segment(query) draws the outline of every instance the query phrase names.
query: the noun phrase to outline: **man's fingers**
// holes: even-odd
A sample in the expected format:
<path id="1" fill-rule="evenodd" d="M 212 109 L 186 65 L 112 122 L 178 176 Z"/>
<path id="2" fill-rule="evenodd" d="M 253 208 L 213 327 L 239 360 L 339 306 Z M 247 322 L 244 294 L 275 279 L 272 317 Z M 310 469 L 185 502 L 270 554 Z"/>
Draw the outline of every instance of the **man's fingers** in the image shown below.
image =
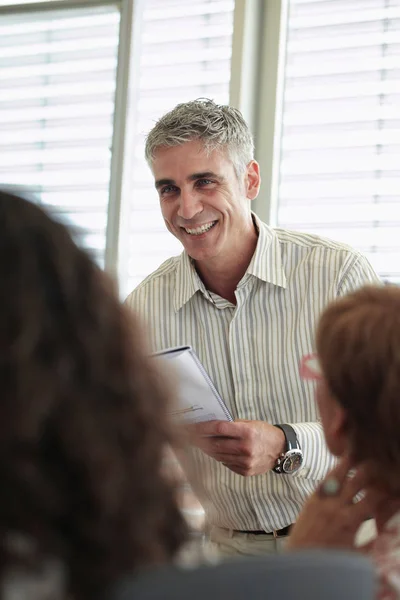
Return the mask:
<path id="1" fill-rule="evenodd" d="M 241 431 L 240 427 L 234 422 L 212 420 L 214 421 L 207 421 L 188 425 L 187 429 L 189 433 L 195 436 L 200 437 L 214 436 L 229 437 L 233 438 L 240 437 Z"/>
<path id="2" fill-rule="evenodd" d="M 249 449 L 245 448 L 242 442 L 236 438 L 218 437 L 212 437 L 214 438 L 209 438 L 208 442 L 209 446 L 213 449 L 216 454 L 223 454 L 241 456 L 249 456 L 250 454 Z"/>
<path id="3" fill-rule="evenodd" d="M 246 476 L 247 474 L 247 469 L 239 465 L 232 463 L 223 463 L 224 466 L 233 472 L 237 474 L 242 476 Z"/>
<path id="4" fill-rule="evenodd" d="M 248 468 L 251 463 L 248 459 L 242 458 L 235 455 L 221 454 L 216 454 L 212 457 L 219 462 L 229 465 L 234 465 L 241 468 Z"/>
<path id="5" fill-rule="evenodd" d="M 192 436 L 196 436 L 200 437 L 205 436 L 216 435 L 217 428 L 220 421 L 212 420 L 214 421 L 210 421 L 195 423 L 188 424 L 186 427 L 187 432 Z"/>
<path id="6" fill-rule="evenodd" d="M 218 438 L 218 442 L 215 438 L 208 437 L 210 438 L 202 438 L 198 440 L 198 448 L 216 460 L 223 461 L 228 461 L 230 458 L 239 461 L 242 457 L 246 459 L 249 455 L 244 455 L 237 446 L 237 442 L 228 438 Z M 226 444 L 228 441 L 233 443 L 229 444 Z"/>

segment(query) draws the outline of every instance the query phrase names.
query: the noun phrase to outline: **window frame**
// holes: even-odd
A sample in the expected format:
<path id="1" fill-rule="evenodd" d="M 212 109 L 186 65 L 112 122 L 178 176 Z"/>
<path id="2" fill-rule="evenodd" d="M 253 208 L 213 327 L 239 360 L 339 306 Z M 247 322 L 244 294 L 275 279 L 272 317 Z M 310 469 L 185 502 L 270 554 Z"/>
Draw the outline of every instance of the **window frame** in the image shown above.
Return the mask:
<path id="1" fill-rule="evenodd" d="M 271 2 L 264 3 L 263 24 L 263 36 L 261 41 L 259 86 L 257 90 L 259 101 L 255 132 L 256 142 L 256 158 L 260 164 L 262 183 L 260 194 L 253 206 L 260 218 L 273 227 L 290 227 L 283 221 L 278 221 L 280 184 L 285 182 L 281 175 L 281 149 L 283 138 L 283 127 L 286 61 L 289 26 L 289 18 L 290 0 L 275 0 Z M 343 232 L 344 237 L 343 242 L 349 244 L 363 253 L 382 277 L 390 282 L 398 284 L 400 280 L 396 268 L 396 272 L 389 266 L 385 271 L 380 266 L 385 256 L 384 242 L 370 243 L 370 250 L 363 248 L 358 242 L 358 238 L 352 234 L 345 238 L 345 232 L 351 232 L 351 224 L 348 228 L 337 226 L 336 234 L 333 230 L 334 218 L 326 222 L 332 226 L 332 232 L 327 228 L 325 232 L 314 231 L 316 234 L 339 240 Z M 396 196 L 396 200 L 392 204 L 392 213 L 388 218 L 379 213 L 375 220 L 378 224 L 381 220 L 385 227 L 385 221 L 398 227 L 398 218 L 394 218 L 393 211 L 400 211 L 400 202 L 398 202 L 395 186 L 388 195 Z M 398 255 L 398 248 L 387 251 L 390 258 Z M 295 228 L 307 231 L 306 226 L 300 224 Z M 365 227 L 365 233 L 373 230 Z M 379 223 L 374 231 L 379 231 Z M 375 266 L 374 259 L 375 255 L 377 262 Z M 377 249 L 371 250 L 374 245 Z M 385 7 L 391 9 L 392 5 Z M 393 9 L 398 9 L 397 4 Z M 275 89 L 275 94 L 271 93 Z"/>
<path id="2" fill-rule="evenodd" d="M 280 144 L 282 128 L 282 121 L 287 24 L 288 14 L 288 0 L 236 0 L 235 8 L 234 35 L 231 81 L 231 104 L 241 110 L 249 123 L 255 139 L 255 157 L 260 165 L 262 183 L 258 198 L 253 201 L 252 208 L 262 220 L 272 226 L 276 226 L 278 206 Z"/>
<path id="3" fill-rule="evenodd" d="M 111 143 L 110 181 L 109 186 L 109 198 L 107 212 L 107 222 L 105 238 L 104 269 L 116 277 L 118 273 L 120 228 L 124 163 L 126 150 L 126 140 L 128 135 L 127 126 L 129 79 L 131 71 L 133 19 L 139 0 L 50 0 L 26 4 L 0 5 L 0 15 L 35 13 L 58 10 L 68 10 L 68 8 L 87 8 L 108 5 L 114 5 L 120 12 L 119 41 L 116 76 L 116 87 L 114 101 L 113 133 Z"/>
<path id="4" fill-rule="evenodd" d="M 140 46 L 138 33 L 140 29 L 145 0 L 44 0 L 26 4 L 21 0 L 19 4 L 0 5 L 0 15 L 58 10 L 71 8 L 107 5 L 115 5 L 120 11 L 119 43 L 117 64 L 115 102 L 110 171 L 109 198 L 107 213 L 104 265 L 105 270 L 112 275 L 122 288 L 127 272 L 127 256 L 125 245 L 129 232 L 127 231 L 130 188 L 129 184 L 133 154 L 133 141 L 136 124 L 135 101 L 137 90 L 135 83 L 140 75 Z M 264 9 L 270 3 L 263 0 L 235 0 L 231 66 L 230 104 L 240 109 L 248 121 L 253 132 L 260 131 L 260 137 L 256 136 L 256 156 L 261 156 L 268 136 L 264 136 L 264 127 L 259 128 L 257 124 L 266 122 L 264 112 L 260 109 L 264 101 L 258 102 L 260 65 L 266 73 L 264 55 L 269 49 L 267 44 L 262 44 L 265 34 L 275 26 L 271 21 L 265 30 L 265 19 L 269 18 L 270 8 Z M 263 169 L 264 186 L 259 199 L 255 202 L 254 209 L 264 220 L 270 220 L 265 216 L 268 211 L 268 158 L 259 161 Z M 287 0 L 276 0 L 279 7 L 273 10 L 274 14 L 281 14 L 281 4 Z M 269 119 L 275 119 L 270 103 Z"/>

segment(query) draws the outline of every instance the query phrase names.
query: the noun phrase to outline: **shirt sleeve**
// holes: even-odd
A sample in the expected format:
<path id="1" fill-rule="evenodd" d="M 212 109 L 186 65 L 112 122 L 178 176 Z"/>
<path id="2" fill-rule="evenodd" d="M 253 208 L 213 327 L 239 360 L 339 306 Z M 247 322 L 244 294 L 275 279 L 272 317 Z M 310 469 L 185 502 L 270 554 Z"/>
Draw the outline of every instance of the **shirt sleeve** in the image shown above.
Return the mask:
<path id="1" fill-rule="evenodd" d="M 326 475 L 335 465 L 337 461 L 328 450 L 325 443 L 323 429 L 320 422 L 303 423 L 291 424 L 296 432 L 304 457 L 303 467 L 294 476 L 318 480 L 322 480 Z M 365 256 L 357 253 L 350 255 L 348 260 L 343 269 L 343 274 L 338 284 L 337 293 L 338 296 L 343 296 L 367 284 L 378 284 L 382 282 Z"/>
<path id="2" fill-rule="evenodd" d="M 303 466 L 294 476 L 315 480 L 321 480 L 326 476 L 327 472 L 335 466 L 337 459 L 328 451 L 325 441 L 322 426 L 320 422 L 303 423 L 291 424 L 297 435 L 298 440 L 303 453 Z"/>
<path id="3" fill-rule="evenodd" d="M 339 296 L 343 296 L 367 284 L 380 284 L 382 282 L 365 256 L 358 254 L 352 255 L 344 268 L 342 277 L 339 282 L 337 294 Z"/>

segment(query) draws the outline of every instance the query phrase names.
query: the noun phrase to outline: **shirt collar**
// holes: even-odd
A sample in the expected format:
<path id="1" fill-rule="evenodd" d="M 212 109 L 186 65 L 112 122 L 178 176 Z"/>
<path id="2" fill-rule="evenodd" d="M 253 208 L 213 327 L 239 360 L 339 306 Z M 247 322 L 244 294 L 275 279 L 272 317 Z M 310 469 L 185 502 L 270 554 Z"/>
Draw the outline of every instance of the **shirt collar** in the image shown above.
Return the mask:
<path id="1" fill-rule="evenodd" d="M 256 248 L 248 267 L 246 273 L 254 276 L 265 282 L 281 287 L 286 288 L 287 282 L 282 262 L 281 247 L 279 240 L 275 231 L 263 222 L 252 212 L 254 222 L 259 234 Z"/>
<path id="2" fill-rule="evenodd" d="M 280 244 L 277 236 L 274 230 L 258 219 L 258 217 L 252 212 L 254 222 L 259 234 L 257 245 L 244 277 L 249 274 L 254 276 L 267 283 L 286 288 L 286 277 L 283 269 Z M 192 260 L 185 251 L 179 256 L 176 272 L 175 282 L 174 305 L 175 311 L 179 311 L 191 298 L 198 291 L 202 292 L 205 296 L 210 296 L 195 268 Z"/>
<path id="3" fill-rule="evenodd" d="M 184 250 L 178 260 L 175 279 L 174 308 L 178 312 L 191 298 L 197 291 L 205 291 L 205 287 L 197 273 L 192 260 Z"/>

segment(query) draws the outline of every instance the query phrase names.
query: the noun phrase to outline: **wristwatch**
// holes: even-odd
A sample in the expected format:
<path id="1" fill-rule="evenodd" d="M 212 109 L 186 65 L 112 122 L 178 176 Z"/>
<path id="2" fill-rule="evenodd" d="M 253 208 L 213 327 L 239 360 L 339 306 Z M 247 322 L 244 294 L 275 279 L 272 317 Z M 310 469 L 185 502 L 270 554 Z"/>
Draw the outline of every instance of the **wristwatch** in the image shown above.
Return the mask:
<path id="1" fill-rule="evenodd" d="M 279 457 L 273 470 L 275 473 L 282 474 L 294 474 L 300 469 L 303 463 L 303 454 L 295 431 L 292 426 L 285 424 L 276 424 L 275 426 L 281 429 L 285 435 L 286 443 L 285 450 Z"/>

